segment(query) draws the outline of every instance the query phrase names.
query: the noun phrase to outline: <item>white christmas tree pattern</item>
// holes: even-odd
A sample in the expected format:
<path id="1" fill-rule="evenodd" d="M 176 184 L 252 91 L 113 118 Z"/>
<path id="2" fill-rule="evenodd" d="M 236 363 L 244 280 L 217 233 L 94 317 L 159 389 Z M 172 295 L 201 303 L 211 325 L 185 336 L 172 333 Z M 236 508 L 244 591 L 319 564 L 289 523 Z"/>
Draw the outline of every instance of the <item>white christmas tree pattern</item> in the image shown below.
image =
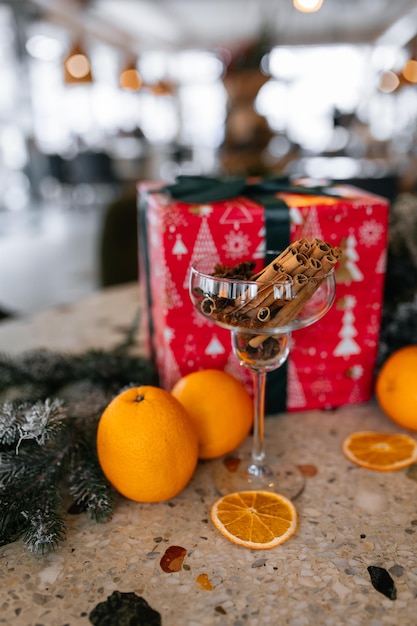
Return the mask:
<path id="1" fill-rule="evenodd" d="M 185 339 L 183 356 L 181 357 L 181 361 L 185 363 L 188 368 L 197 369 L 197 365 L 199 360 L 198 356 L 198 352 L 196 344 L 194 335 L 190 334 Z"/>
<path id="2" fill-rule="evenodd" d="M 343 308 L 344 312 L 342 320 L 342 325 L 340 333 L 338 335 L 341 339 L 341 340 L 336 347 L 333 353 L 335 356 L 348 357 L 360 353 L 362 348 L 355 342 L 354 337 L 358 335 L 356 328 L 354 327 L 355 317 L 353 311 L 356 304 L 356 298 L 353 296 L 346 296 L 343 301 L 338 303 L 338 308 Z"/>
<path id="3" fill-rule="evenodd" d="M 336 271 L 336 282 L 341 283 L 360 282 L 364 278 L 362 273 L 356 262 L 360 259 L 356 249 L 357 241 L 352 232 L 347 238 L 341 240 L 341 246 L 343 253 Z"/>
<path id="4" fill-rule="evenodd" d="M 214 332 L 204 351 L 204 355 L 210 356 L 214 358 L 220 355 L 225 353 L 226 351 L 223 345 Z"/>
<path id="5" fill-rule="evenodd" d="M 287 399 L 287 407 L 290 409 L 300 408 L 306 405 L 306 399 L 303 388 L 299 379 L 297 369 L 294 364 L 291 358 L 288 358 L 288 373 L 287 380 L 288 378 Z"/>
<path id="6" fill-rule="evenodd" d="M 250 209 L 243 203 L 234 201 L 230 203 L 226 203 L 226 209 L 222 216 L 220 217 L 219 222 L 221 224 L 233 224 L 234 229 L 238 230 L 240 225 L 244 223 L 248 224 L 253 222 L 253 218 L 251 214 Z"/>
<path id="7" fill-rule="evenodd" d="M 323 239 L 322 234 L 320 227 L 318 216 L 317 208 L 314 206 L 312 206 L 307 208 L 309 209 L 303 211 L 303 215 L 307 215 L 307 216 L 301 229 L 300 230 L 300 237 L 304 237 L 310 241 L 316 237 Z"/>
<path id="8" fill-rule="evenodd" d="M 178 258 L 179 260 L 184 254 L 185 256 L 188 252 L 188 248 L 187 248 L 182 240 L 182 238 L 181 234 L 177 234 L 176 239 L 174 245 L 172 249 L 172 254 Z"/>
<path id="9" fill-rule="evenodd" d="M 193 263 L 197 259 L 209 255 L 213 259 L 219 263 L 220 259 L 215 242 L 212 236 L 208 223 L 207 218 L 203 217 L 201 225 L 195 242 L 190 261 L 190 263 L 185 276 L 183 285 L 184 289 L 188 289 L 190 271 Z M 210 271 L 209 266 L 206 271 Z"/>
<path id="10" fill-rule="evenodd" d="M 181 373 L 180 368 L 172 350 L 168 342 L 164 346 L 160 346 L 157 351 L 156 358 L 159 365 L 158 369 L 160 373 L 162 387 L 167 390 L 170 390 L 178 379 L 181 378 Z"/>
<path id="11" fill-rule="evenodd" d="M 376 264 L 375 271 L 378 274 L 385 274 L 386 270 L 387 258 L 387 252 L 385 247 L 382 251 Z"/>
<path id="12" fill-rule="evenodd" d="M 265 257 L 266 245 L 266 239 L 265 232 L 266 234 L 265 224 L 260 230 L 258 234 L 260 242 L 256 248 L 254 253 L 253 255 L 253 259 L 264 259 Z"/>
<path id="13" fill-rule="evenodd" d="M 171 310 L 175 308 L 179 308 L 183 306 L 183 301 L 172 278 L 172 275 L 162 251 L 161 253 L 161 265 L 162 273 L 165 277 L 164 298 L 164 304 L 167 309 Z"/>
<path id="14" fill-rule="evenodd" d="M 363 395 L 363 390 L 362 390 L 357 382 L 355 382 L 352 388 L 348 398 L 348 403 L 351 404 L 358 404 L 364 401 L 365 399 Z"/>
<path id="15" fill-rule="evenodd" d="M 299 226 L 303 224 L 303 218 L 300 210 L 299 207 L 293 206 L 295 207 L 290 207 L 289 211 L 291 223 L 296 226 Z"/>

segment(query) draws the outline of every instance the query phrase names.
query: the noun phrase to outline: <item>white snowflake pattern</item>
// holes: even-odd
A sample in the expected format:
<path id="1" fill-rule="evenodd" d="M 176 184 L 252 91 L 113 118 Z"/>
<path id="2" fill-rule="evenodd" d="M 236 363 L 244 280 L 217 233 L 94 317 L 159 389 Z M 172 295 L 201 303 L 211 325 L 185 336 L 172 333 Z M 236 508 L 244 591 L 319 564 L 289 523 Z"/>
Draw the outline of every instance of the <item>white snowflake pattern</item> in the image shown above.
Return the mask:
<path id="1" fill-rule="evenodd" d="M 324 378 L 318 379 L 311 384 L 310 388 L 314 396 L 319 396 L 321 399 L 323 394 L 329 394 L 332 390 L 332 386 L 330 380 Z"/>
<path id="2" fill-rule="evenodd" d="M 213 322 L 209 319 L 199 313 L 195 310 L 193 310 L 192 315 L 192 324 L 198 327 L 199 328 L 201 328 L 205 326 L 210 327 L 213 325 Z"/>
<path id="3" fill-rule="evenodd" d="M 352 309 L 356 306 L 357 300 L 355 296 L 351 295 L 346 295 L 344 302 L 344 308 L 347 309 Z"/>
<path id="4" fill-rule="evenodd" d="M 199 213 L 201 216 L 205 216 L 209 217 L 212 213 L 213 211 L 213 207 L 210 205 L 200 205 L 199 209 Z"/>
<path id="5" fill-rule="evenodd" d="M 226 243 L 222 247 L 230 258 L 235 259 L 241 257 L 244 253 L 248 251 L 251 242 L 249 237 L 241 231 L 230 231 L 225 237 Z"/>
<path id="6" fill-rule="evenodd" d="M 175 336 L 175 330 L 169 327 L 165 327 L 163 332 L 164 338 L 167 342 L 167 343 L 171 343 L 172 340 Z"/>
<path id="7" fill-rule="evenodd" d="M 346 374 L 348 378 L 350 378 L 354 380 L 358 380 L 362 377 L 364 373 L 364 369 L 362 365 L 358 364 L 354 364 L 356 365 L 353 365 L 348 369 Z"/>
<path id="8" fill-rule="evenodd" d="M 164 230 L 168 230 L 170 232 L 175 232 L 176 228 L 185 227 L 188 225 L 188 221 L 186 215 L 178 211 L 169 210 L 164 213 L 163 217 L 164 225 Z"/>
<path id="9" fill-rule="evenodd" d="M 382 236 L 384 232 L 384 225 L 376 220 L 372 219 L 364 222 L 359 229 L 359 237 L 360 243 L 366 247 L 371 247 L 376 245 L 380 241 Z"/>

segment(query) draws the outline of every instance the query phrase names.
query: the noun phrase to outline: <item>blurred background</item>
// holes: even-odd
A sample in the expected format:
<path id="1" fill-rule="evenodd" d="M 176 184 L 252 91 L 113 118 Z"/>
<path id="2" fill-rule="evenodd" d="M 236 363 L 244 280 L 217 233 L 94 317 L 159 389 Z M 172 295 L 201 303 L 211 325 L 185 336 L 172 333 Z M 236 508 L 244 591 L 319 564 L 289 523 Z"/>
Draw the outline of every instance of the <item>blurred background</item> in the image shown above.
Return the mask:
<path id="1" fill-rule="evenodd" d="M 172 182 L 178 174 L 279 174 L 345 181 L 386 196 L 403 215 L 402 222 L 409 239 L 411 217 L 417 214 L 417 0 L 201 0 L 1 0 L 0 13 L 0 315 L 26 315 L 50 306 L 64 304 L 88 295 L 101 287 L 136 279 L 135 186 L 139 180 L 160 179 Z M 415 242 L 410 240 L 408 253 L 417 262 Z"/>

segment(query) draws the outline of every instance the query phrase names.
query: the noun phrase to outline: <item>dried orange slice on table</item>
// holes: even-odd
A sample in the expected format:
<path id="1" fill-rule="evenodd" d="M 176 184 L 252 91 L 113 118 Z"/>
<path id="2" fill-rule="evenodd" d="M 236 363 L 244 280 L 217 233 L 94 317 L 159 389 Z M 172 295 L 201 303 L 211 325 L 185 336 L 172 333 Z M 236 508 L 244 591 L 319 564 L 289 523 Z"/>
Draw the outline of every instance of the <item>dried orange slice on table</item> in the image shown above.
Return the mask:
<path id="1" fill-rule="evenodd" d="M 298 521 L 297 512 L 292 502 L 282 495 L 265 491 L 245 491 L 225 495 L 212 505 L 210 513 L 211 520 L 220 533 L 232 542 L 250 549 L 270 549 L 289 539 L 296 532 Z"/>
<path id="2" fill-rule="evenodd" d="M 355 432 L 346 437 L 342 445 L 343 452 L 348 459 L 358 465 L 364 468 L 379 471 L 395 471 L 409 466 L 417 461 L 417 442 L 410 435 L 402 434 L 383 433 L 366 431 L 364 432 Z"/>

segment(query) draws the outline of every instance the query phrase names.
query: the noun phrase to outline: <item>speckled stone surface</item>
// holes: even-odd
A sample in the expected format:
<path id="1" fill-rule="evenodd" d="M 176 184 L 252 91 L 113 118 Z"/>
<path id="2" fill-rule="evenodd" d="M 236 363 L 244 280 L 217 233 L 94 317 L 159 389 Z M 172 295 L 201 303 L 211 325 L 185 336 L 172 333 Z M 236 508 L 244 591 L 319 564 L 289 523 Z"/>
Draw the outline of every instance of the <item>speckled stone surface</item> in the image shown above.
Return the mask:
<path id="1" fill-rule="evenodd" d="M 417 485 L 410 470 L 387 473 L 372 472 L 352 465 L 341 453 L 341 440 L 352 431 L 370 429 L 397 432 L 397 428 L 373 404 L 340 408 L 332 412 L 294 413 L 268 417 L 266 427 L 267 451 L 285 450 L 282 459 L 312 467 L 303 492 L 295 501 L 300 523 L 296 534 L 284 544 L 269 551 L 252 551 L 236 546 L 223 538 L 209 522 L 209 507 L 217 496 L 211 480 L 211 462 L 201 463 L 188 487 L 176 499 L 160 504 L 142 504 L 121 500 L 110 523 L 96 524 L 85 515 L 69 516 L 67 539 L 54 553 L 44 556 L 30 554 L 21 541 L 0 548 L 0 623 L 27 626 L 90 625 L 89 613 L 115 590 L 139 594 L 161 615 L 163 626 L 247 625 L 330 626 L 414 626 L 417 622 Z M 129 324 L 137 306 L 137 289 L 131 286 L 108 291 L 76 305 L 40 314 L 35 319 L 0 324 L 0 349 L 15 352 L 37 346 L 78 350 L 91 345 L 109 347 L 119 339 L 120 328 Z M 392 601 L 374 589 L 366 567 L 374 565 L 388 569 L 397 587 L 397 599 Z M 182 546 L 187 552 L 179 572 L 165 573 L 159 564 L 164 553 L 171 546 Z"/>

